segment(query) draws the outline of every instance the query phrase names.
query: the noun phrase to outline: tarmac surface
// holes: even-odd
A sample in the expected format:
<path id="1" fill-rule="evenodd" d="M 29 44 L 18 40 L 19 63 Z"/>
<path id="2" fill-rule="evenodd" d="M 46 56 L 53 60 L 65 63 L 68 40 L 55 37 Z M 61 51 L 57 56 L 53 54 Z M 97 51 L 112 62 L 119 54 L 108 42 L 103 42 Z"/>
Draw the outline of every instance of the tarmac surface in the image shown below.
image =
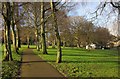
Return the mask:
<path id="1" fill-rule="evenodd" d="M 22 62 L 20 72 L 20 77 L 24 78 L 25 77 L 30 77 L 28 78 L 33 77 L 60 77 L 58 78 L 63 77 L 65 77 L 60 73 L 55 69 L 55 68 L 45 61 L 38 56 L 39 55 L 34 54 L 33 49 L 27 49 L 23 51 L 22 60 Z"/>

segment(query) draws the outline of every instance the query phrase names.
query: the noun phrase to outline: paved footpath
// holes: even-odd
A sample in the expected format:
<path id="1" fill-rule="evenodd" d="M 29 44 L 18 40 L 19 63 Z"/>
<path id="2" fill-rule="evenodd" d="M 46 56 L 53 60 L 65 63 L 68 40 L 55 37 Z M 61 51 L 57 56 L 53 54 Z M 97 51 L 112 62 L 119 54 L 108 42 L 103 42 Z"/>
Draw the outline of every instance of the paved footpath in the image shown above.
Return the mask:
<path id="1" fill-rule="evenodd" d="M 58 72 L 58 71 L 45 61 L 43 60 L 37 55 L 33 53 L 32 49 L 27 49 L 23 51 L 22 60 L 22 62 L 20 74 L 21 77 L 63 77 L 63 75 Z"/>

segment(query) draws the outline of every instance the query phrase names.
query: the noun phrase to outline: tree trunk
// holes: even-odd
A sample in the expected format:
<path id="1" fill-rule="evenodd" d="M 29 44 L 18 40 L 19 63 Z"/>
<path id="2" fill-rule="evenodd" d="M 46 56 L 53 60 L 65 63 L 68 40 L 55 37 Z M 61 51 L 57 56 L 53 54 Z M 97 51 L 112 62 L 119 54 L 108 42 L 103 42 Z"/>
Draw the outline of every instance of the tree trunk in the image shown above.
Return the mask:
<path id="1" fill-rule="evenodd" d="M 16 43 L 16 37 L 15 24 L 15 13 L 14 15 L 15 4 L 13 3 L 12 9 L 12 13 L 11 17 L 12 15 L 11 20 L 12 20 L 11 23 L 12 21 L 11 27 L 12 25 L 12 30 L 13 42 L 13 50 L 18 54 Z"/>
<path id="2" fill-rule="evenodd" d="M 36 8 L 37 8 L 35 4 L 34 3 L 35 6 L 34 7 L 35 9 L 33 15 L 34 13 L 34 17 L 35 29 L 36 41 L 36 47 L 37 51 L 40 51 L 40 42 L 39 31 L 39 27 L 37 21 L 37 17 L 38 19 L 37 13 L 38 13 Z"/>
<path id="3" fill-rule="evenodd" d="M 11 39 L 10 26 L 9 25 L 11 24 L 7 23 L 7 28 L 6 32 L 7 36 L 7 51 L 9 54 L 9 60 L 12 61 L 13 59 L 12 58 L 11 45 Z"/>
<path id="4" fill-rule="evenodd" d="M 11 23 L 11 16 L 13 15 L 9 14 L 12 12 L 9 10 L 11 9 L 10 6 L 11 8 L 10 3 L 6 4 L 8 5 L 8 9 L 10 9 L 7 11 L 10 12 L 10 13 L 8 13 L 8 16 L 9 21 L 7 23 L 7 31 L 6 29 L 7 33 L 7 38 L 8 50 L 7 50 L 9 53 L 9 60 L 12 61 L 13 60 L 12 56 L 11 45 L 11 31 L 10 27 Z"/>
<path id="5" fill-rule="evenodd" d="M 2 4 L 2 8 L 5 8 L 6 9 L 6 13 L 2 12 L 2 14 L 4 18 L 5 24 L 5 29 L 4 27 L 5 31 L 5 47 L 6 53 L 5 51 L 6 57 L 5 55 L 5 60 L 10 61 L 14 60 L 12 58 L 11 45 L 11 31 L 10 27 L 11 23 L 11 15 L 12 17 L 11 11 L 11 7 L 10 2 L 7 2 Z"/>
<path id="6" fill-rule="evenodd" d="M 50 47 L 49 46 L 48 39 L 48 33 L 46 33 L 46 48 Z"/>
<path id="7" fill-rule="evenodd" d="M 28 48 L 30 48 L 29 44 L 30 46 L 30 39 L 29 41 L 30 37 L 28 35 L 27 38 L 27 42 Z"/>
<path id="8" fill-rule="evenodd" d="M 77 48 L 80 48 L 80 46 L 77 42 Z"/>
<path id="9" fill-rule="evenodd" d="M 6 30 L 6 34 L 7 46 L 7 51 L 9 55 L 9 61 L 10 61 L 14 60 L 12 58 L 11 45 L 11 32 L 10 28 L 11 22 L 11 15 L 12 17 L 11 13 L 11 9 L 10 2 L 8 2 L 6 3 L 7 15 L 6 25 L 7 24 Z"/>
<path id="10" fill-rule="evenodd" d="M 64 40 L 63 42 L 63 48 L 67 47 L 66 46 L 66 42 Z"/>
<path id="11" fill-rule="evenodd" d="M 36 39 L 36 45 L 37 51 L 40 51 L 40 45 L 38 32 L 38 28 L 36 26 L 36 37 L 37 41 Z"/>
<path id="12" fill-rule="evenodd" d="M 56 63 L 61 63 L 62 59 L 62 55 L 61 46 L 61 41 L 58 29 L 57 23 L 57 19 L 55 13 L 56 12 L 55 9 L 55 5 L 53 1 L 54 0 L 51 0 L 50 5 L 51 3 L 52 16 L 54 20 L 53 26 L 54 26 L 56 38 L 57 38 L 57 58 Z"/>
<path id="13" fill-rule="evenodd" d="M 6 25 L 4 25 L 4 45 L 5 43 L 4 47 L 5 45 L 4 50 L 4 56 L 3 59 L 4 57 L 3 61 L 8 61 L 9 59 L 9 55 L 7 51 L 7 45 L 6 32 Z"/>
<path id="14" fill-rule="evenodd" d="M 55 40 L 53 40 L 52 44 L 52 48 L 55 48 Z"/>
<path id="15" fill-rule="evenodd" d="M 19 21 L 16 25 L 16 43 L 17 41 L 16 45 L 17 43 L 17 48 L 21 48 L 20 37 L 20 26 Z M 18 3 L 16 3 L 17 7 L 16 8 L 16 14 L 18 18 L 19 16 L 19 14 Z"/>
<path id="16" fill-rule="evenodd" d="M 17 43 L 17 47 L 20 48 L 21 48 L 20 37 L 20 32 L 19 27 L 21 27 L 17 24 L 16 32 L 17 36 L 16 39 Z"/>
<path id="17" fill-rule="evenodd" d="M 16 44 L 16 37 L 15 26 L 13 22 L 12 26 L 12 30 L 13 42 L 13 49 L 18 55 L 18 52 Z"/>
<path id="18" fill-rule="evenodd" d="M 44 2 L 41 2 L 41 24 L 42 22 L 41 27 L 41 40 L 42 50 L 41 50 L 43 54 L 47 54 L 46 44 L 45 33 L 45 29 L 44 16 Z"/>
<path id="19" fill-rule="evenodd" d="M 38 14 L 34 14 L 35 18 L 35 22 L 34 20 L 35 25 L 35 29 L 36 41 L 36 45 L 37 51 L 40 51 L 40 41 L 38 29 L 37 20 L 36 18 L 38 17 L 36 15 Z"/>

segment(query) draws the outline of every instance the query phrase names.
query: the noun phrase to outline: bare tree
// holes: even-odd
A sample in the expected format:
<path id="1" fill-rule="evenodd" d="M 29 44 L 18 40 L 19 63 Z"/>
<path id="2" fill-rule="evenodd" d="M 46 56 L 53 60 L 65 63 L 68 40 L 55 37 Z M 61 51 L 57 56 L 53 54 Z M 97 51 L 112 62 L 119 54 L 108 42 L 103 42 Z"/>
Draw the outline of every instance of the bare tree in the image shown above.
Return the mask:
<path id="1" fill-rule="evenodd" d="M 41 2 L 41 24 L 42 22 L 41 27 L 41 39 L 42 51 L 43 54 L 47 54 L 46 44 L 45 33 L 45 24 L 44 19 L 45 21 L 44 12 L 45 12 L 44 9 L 44 2 Z"/>
<path id="2" fill-rule="evenodd" d="M 62 54 L 61 45 L 61 41 L 59 33 L 57 24 L 57 20 L 55 12 L 56 12 L 55 3 L 54 4 L 53 0 L 51 0 L 50 3 L 51 4 L 52 16 L 54 20 L 54 21 L 53 25 L 55 30 L 55 34 L 57 39 L 56 42 L 57 40 L 57 58 L 56 63 L 61 63 L 62 59 Z"/>
<path id="3" fill-rule="evenodd" d="M 111 17 L 111 14 L 115 14 L 113 15 L 117 14 L 117 16 L 118 20 L 117 18 L 118 26 L 118 34 L 117 34 L 119 38 L 120 33 L 119 35 L 120 25 L 120 1 L 112 1 L 114 0 L 107 1 L 107 0 L 103 2 L 99 2 L 101 3 L 99 4 L 97 10 L 96 8 L 95 12 L 92 12 L 96 15 L 95 16 L 91 18 L 95 20 L 96 20 L 98 16 L 102 15 L 102 13 L 103 15 L 106 8 L 107 6 L 107 9 L 109 5 L 110 12 L 109 10 L 106 14 L 108 15 L 106 15 L 107 19 L 107 23 L 108 22 L 110 17 Z"/>
<path id="4" fill-rule="evenodd" d="M 5 2 L 7 3 L 2 3 L 2 13 L 5 23 L 5 29 L 4 27 L 5 31 L 5 40 L 6 38 L 5 42 L 6 40 L 6 45 L 5 46 L 6 50 L 5 59 L 4 60 L 10 61 L 8 60 L 12 61 L 13 60 L 12 56 L 11 45 L 11 32 L 10 28 L 11 24 L 11 18 L 12 14 L 11 9 L 11 3 L 9 2 Z"/>
<path id="5" fill-rule="evenodd" d="M 40 2 L 35 3 L 37 2 L 32 2 L 34 3 L 30 3 L 24 6 L 25 11 L 26 9 L 26 15 L 28 16 L 25 16 L 26 20 L 27 21 L 29 17 L 30 22 L 28 22 L 30 26 L 31 25 L 34 26 L 35 30 L 36 40 L 36 47 L 39 52 L 40 50 L 40 30 L 39 32 L 40 28 L 40 24 L 41 26 L 40 20 L 41 16 L 40 18 L 40 12 L 41 14 L 40 9 L 40 4 L 41 6 Z"/>
<path id="6" fill-rule="evenodd" d="M 16 22 L 15 24 L 16 20 L 15 15 L 15 3 L 13 3 L 12 6 L 12 14 L 11 21 L 12 19 L 11 24 L 12 30 L 13 42 L 13 50 L 17 53 L 18 53 L 18 49 L 16 43 L 16 33 L 15 26 Z M 17 5 L 17 7 L 18 7 L 18 6 Z"/>

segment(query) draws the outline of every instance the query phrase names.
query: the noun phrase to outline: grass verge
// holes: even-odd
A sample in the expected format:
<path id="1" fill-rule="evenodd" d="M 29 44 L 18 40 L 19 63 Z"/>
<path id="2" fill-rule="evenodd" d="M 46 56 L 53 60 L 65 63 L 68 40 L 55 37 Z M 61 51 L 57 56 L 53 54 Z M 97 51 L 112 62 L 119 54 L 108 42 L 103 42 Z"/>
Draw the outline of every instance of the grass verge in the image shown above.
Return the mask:
<path id="1" fill-rule="evenodd" d="M 2 61 L 2 79 L 11 79 L 13 77 L 17 77 L 18 76 L 21 63 L 21 55 L 23 51 L 24 48 L 20 48 L 19 50 L 19 54 L 18 54 L 13 51 L 12 52 L 13 61 Z M 3 53 L 3 50 L 2 51 Z"/>

